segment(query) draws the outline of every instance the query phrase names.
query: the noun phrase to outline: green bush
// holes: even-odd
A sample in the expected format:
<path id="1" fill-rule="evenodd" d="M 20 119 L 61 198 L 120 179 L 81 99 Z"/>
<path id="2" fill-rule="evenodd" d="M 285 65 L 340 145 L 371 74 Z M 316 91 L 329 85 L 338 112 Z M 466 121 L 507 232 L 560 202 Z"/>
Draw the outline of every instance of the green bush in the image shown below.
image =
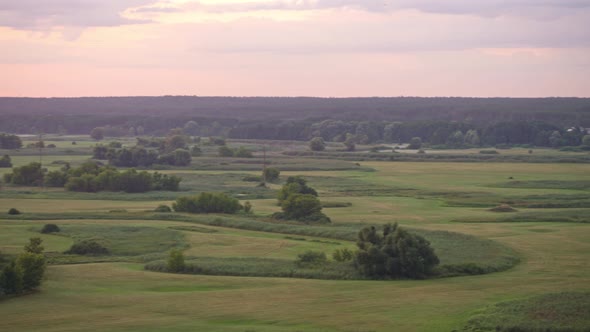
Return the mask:
<path id="1" fill-rule="evenodd" d="M 340 262 L 352 261 L 354 257 L 354 253 L 350 250 L 346 248 L 342 249 L 337 249 L 337 250 L 333 252 L 332 257 L 335 261 Z"/>
<path id="2" fill-rule="evenodd" d="M 154 212 L 165 213 L 172 212 L 172 210 L 169 206 L 165 205 L 159 205 L 155 210 L 154 208 Z"/>
<path id="3" fill-rule="evenodd" d="M 384 225 L 382 234 L 379 234 L 374 226 L 363 228 L 358 235 L 357 245 L 359 249 L 356 255 L 356 263 L 359 270 L 363 275 L 374 278 L 397 278 L 401 277 L 417 279 L 421 279 L 431 275 L 435 266 L 439 264 L 439 259 L 435 254 L 428 241 L 422 237 L 416 234 L 412 234 L 404 230 L 396 224 Z"/>
<path id="4" fill-rule="evenodd" d="M 277 168 L 270 167 L 264 169 L 263 174 L 264 179 L 269 182 L 275 182 L 279 180 L 280 172 Z"/>
<path id="5" fill-rule="evenodd" d="M 311 251 L 307 251 L 304 253 L 298 255 L 295 262 L 296 266 L 301 267 L 309 267 L 320 266 L 327 263 L 327 258 L 324 252 Z"/>
<path id="6" fill-rule="evenodd" d="M 492 155 L 498 154 L 500 153 L 496 150 L 481 150 L 480 149 L 479 154 L 483 154 Z"/>
<path id="7" fill-rule="evenodd" d="M 55 224 L 45 224 L 41 230 L 41 233 L 46 234 L 51 233 L 55 233 L 60 232 L 60 228 Z"/>
<path id="8" fill-rule="evenodd" d="M 238 200 L 223 193 L 202 193 L 197 196 L 187 196 L 179 197 L 173 205 L 173 209 L 178 212 L 199 213 L 221 213 L 234 214 L 242 208 Z"/>
<path id="9" fill-rule="evenodd" d="M 169 252 L 169 254 L 167 262 L 167 271 L 170 272 L 177 272 L 175 273 L 181 272 L 185 269 L 185 265 L 184 256 L 181 250 L 174 249 Z"/>
<path id="10" fill-rule="evenodd" d="M 95 256 L 106 255 L 110 254 L 109 250 L 101 244 L 93 240 L 84 240 L 73 244 L 69 250 L 64 253 L 68 254 L 87 255 L 91 256 Z"/>

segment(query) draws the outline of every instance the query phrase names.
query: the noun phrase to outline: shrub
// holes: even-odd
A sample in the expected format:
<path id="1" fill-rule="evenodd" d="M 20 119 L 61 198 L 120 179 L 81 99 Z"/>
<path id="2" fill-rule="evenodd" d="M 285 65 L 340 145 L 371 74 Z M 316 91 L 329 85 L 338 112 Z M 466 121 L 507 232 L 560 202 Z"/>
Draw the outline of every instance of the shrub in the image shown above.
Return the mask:
<path id="1" fill-rule="evenodd" d="M 41 233 L 46 234 L 51 233 L 55 233 L 60 232 L 60 228 L 55 224 L 45 224 L 41 230 Z"/>
<path id="2" fill-rule="evenodd" d="M 242 208 L 238 200 L 223 193 L 202 193 L 197 196 L 187 196 L 179 197 L 173 205 L 173 209 L 178 212 L 199 213 L 221 213 L 234 214 Z"/>
<path id="3" fill-rule="evenodd" d="M 178 249 L 174 249 L 169 252 L 169 254 L 166 267 L 168 272 L 177 272 L 175 273 L 182 272 L 185 268 L 185 264 L 184 257 L 183 253 L 179 250 Z"/>
<path id="4" fill-rule="evenodd" d="M 263 174 L 264 179 L 269 182 L 274 182 L 278 180 L 280 175 L 280 171 L 276 168 L 269 167 L 264 169 Z"/>
<path id="5" fill-rule="evenodd" d="M 428 241 L 419 235 L 412 234 L 400 228 L 397 224 L 384 225 L 382 234 L 379 234 L 374 226 L 364 228 L 359 232 L 357 244 L 359 250 L 356 255 L 356 265 L 360 272 L 366 276 L 377 278 L 391 278 L 402 277 L 418 279 L 424 278 L 432 273 L 433 268 L 439 263 L 439 259 L 435 254 Z"/>
<path id="6" fill-rule="evenodd" d="M 408 149 L 413 149 L 417 150 L 421 148 L 422 146 L 422 139 L 419 137 L 413 137 L 410 142 L 410 143 L 407 148 Z"/>
<path id="7" fill-rule="evenodd" d="M 69 250 L 64 253 L 68 254 L 87 255 L 93 256 L 106 255 L 110 253 L 108 249 L 101 244 L 94 240 L 84 240 L 73 244 Z"/>
<path id="8" fill-rule="evenodd" d="M 253 156 L 251 151 L 242 146 L 235 150 L 233 152 L 234 157 L 243 158 L 252 158 Z"/>
<path id="9" fill-rule="evenodd" d="M 486 154 L 490 155 L 494 154 L 498 154 L 500 153 L 496 150 L 481 150 L 480 149 L 479 154 Z"/>
<path id="10" fill-rule="evenodd" d="M 493 208 L 489 209 L 489 211 L 496 212 L 516 212 L 518 211 L 510 206 L 511 205 L 506 204 L 502 204 Z"/>
<path id="11" fill-rule="evenodd" d="M 12 164 L 11 159 L 9 155 L 4 155 L 4 156 L 0 158 L 0 168 L 8 168 L 12 167 Z"/>
<path id="12" fill-rule="evenodd" d="M 325 150 L 325 143 L 323 138 L 321 137 L 315 137 L 309 141 L 309 148 L 313 151 L 321 151 Z"/>
<path id="13" fill-rule="evenodd" d="M 242 177 L 242 181 L 249 182 L 261 182 L 262 180 L 263 179 L 259 176 L 248 175 L 243 178 Z"/>
<path id="14" fill-rule="evenodd" d="M 354 257 L 354 253 L 350 250 L 346 248 L 342 249 L 337 249 L 337 250 L 333 252 L 332 257 L 335 261 L 340 262 L 351 261 Z"/>
<path id="15" fill-rule="evenodd" d="M 11 215 L 17 215 L 21 214 L 21 210 L 20 212 L 19 210 L 15 208 L 11 208 L 8 210 L 8 214 Z"/>
<path id="16" fill-rule="evenodd" d="M 169 206 L 165 205 L 159 205 L 154 211 L 154 212 L 165 213 L 172 212 L 172 210 Z"/>
<path id="17" fill-rule="evenodd" d="M 327 258 L 324 252 L 311 251 L 307 251 L 304 253 L 298 255 L 295 262 L 296 266 L 301 267 L 310 267 L 319 266 L 327 263 Z"/>
<path id="18" fill-rule="evenodd" d="M 244 212 L 248 214 L 252 213 L 252 204 L 248 201 L 246 201 L 243 206 Z"/>

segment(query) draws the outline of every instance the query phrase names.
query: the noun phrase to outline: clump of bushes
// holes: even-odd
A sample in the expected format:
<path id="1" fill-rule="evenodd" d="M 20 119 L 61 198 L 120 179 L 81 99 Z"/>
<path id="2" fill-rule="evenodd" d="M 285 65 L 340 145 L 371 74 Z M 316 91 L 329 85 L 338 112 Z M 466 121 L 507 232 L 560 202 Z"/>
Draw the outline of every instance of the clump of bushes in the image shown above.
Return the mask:
<path id="1" fill-rule="evenodd" d="M 500 153 L 496 150 L 481 150 L 480 149 L 479 154 L 496 155 Z"/>
<path id="2" fill-rule="evenodd" d="M 95 240 L 89 239 L 91 240 L 84 240 L 73 244 L 68 251 L 65 252 L 65 254 L 69 254 L 86 255 L 94 256 L 109 255 L 110 253 L 108 249 L 101 244 Z"/>
<path id="3" fill-rule="evenodd" d="M 172 212 L 172 210 L 169 206 L 165 205 L 159 205 L 154 211 L 154 212 L 165 213 Z"/>
<path id="4" fill-rule="evenodd" d="M 187 196 L 179 197 L 173 205 L 172 208 L 177 212 L 200 213 L 219 213 L 234 214 L 243 209 L 238 200 L 223 193 L 209 193 L 205 192 L 195 196 Z"/>
<path id="5" fill-rule="evenodd" d="M 307 251 L 304 253 L 298 255 L 295 264 L 298 267 L 317 267 L 327 263 L 327 258 L 324 252 L 311 251 Z"/>
<path id="6" fill-rule="evenodd" d="M 439 264 L 439 260 L 431 247 L 429 242 L 421 236 L 407 232 L 400 227 L 397 223 L 385 225 L 380 234 L 374 226 L 363 228 L 358 235 L 357 245 L 359 249 L 355 258 L 355 263 L 361 274 L 373 278 L 404 278 L 421 279 L 433 274 L 434 267 Z"/>
<path id="7" fill-rule="evenodd" d="M 517 210 L 507 204 L 502 204 L 493 208 L 489 209 L 489 211 L 496 212 L 504 212 L 502 213 L 511 212 L 517 212 Z"/>
<path id="8" fill-rule="evenodd" d="M 19 210 L 15 208 L 11 208 L 8 210 L 8 214 L 11 215 L 17 215 L 21 214 L 21 210 L 20 212 Z"/>
<path id="9" fill-rule="evenodd" d="M 333 252 L 332 257 L 335 261 L 340 262 L 352 261 L 354 257 L 354 252 L 346 248 L 342 249 L 337 249 L 337 250 Z"/>
<path id="10" fill-rule="evenodd" d="M 60 228 L 55 224 L 45 224 L 41 230 L 41 233 L 45 234 L 54 233 L 60 232 Z"/>

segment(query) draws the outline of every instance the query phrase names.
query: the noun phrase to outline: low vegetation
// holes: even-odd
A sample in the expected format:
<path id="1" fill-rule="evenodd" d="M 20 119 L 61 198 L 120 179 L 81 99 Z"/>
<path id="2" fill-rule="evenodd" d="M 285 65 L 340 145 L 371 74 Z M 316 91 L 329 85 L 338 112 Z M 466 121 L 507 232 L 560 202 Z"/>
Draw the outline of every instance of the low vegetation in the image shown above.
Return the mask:
<path id="1" fill-rule="evenodd" d="M 60 170 L 45 172 L 40 163 L 32 162 L 31 164 L 13 168 L 13 172 L 4 174 L 4 178 L 5 182 L 15 185 L 38 186 L 45 185 L 51 187 L 64 187 L 66 190 L 79 192 L 122 191 L 128 193 L 138 193 L 147 192 L 153 190 L 174 191 L 178 191 L 181 180 L 178 176 L 162 174 L 157 172 L 152 174 L 145 171 L 137 171 L 133 169 L 121 171 L 110 166 L 101 166 L 100 164 L 92 162 L 87 162 L 76 168 L 70 168 L 68 163 Z"/>

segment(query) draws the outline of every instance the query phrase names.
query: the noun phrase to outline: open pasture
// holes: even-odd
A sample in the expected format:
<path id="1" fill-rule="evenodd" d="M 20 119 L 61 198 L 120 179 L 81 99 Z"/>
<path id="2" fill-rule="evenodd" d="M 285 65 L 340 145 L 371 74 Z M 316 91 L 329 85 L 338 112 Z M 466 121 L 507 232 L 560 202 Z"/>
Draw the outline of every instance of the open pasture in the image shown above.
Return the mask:
<path id="1" fill-rule="evenodd" d="M 303 175 L 328 207 L 323 210 L 333 221 L 332 227 L 268 224 L 268 215 L 280 210 L 274 198 L 281 184 L 274 184 L 247 198 L 253 204 L 254 216 L 229 217 L 213 215 L 191 216 L 147 213 L 159 204 L 170 204 L 175 195 L 216 189 L 238 196 L 254 187 L 256 183 L 240 181 L 243 174 L 256 174 L 254 167 L 251 171 L 233 171 L 223 168 L 208 171 L 188 170 L 167 170 L 162 172 L 187 176 L 186 190 L 172 195 L 103 193 L 79 195 L 42 189 L 29 194 L 18 188 L 3 188 L 0 194 L 0 212 L 14 206 L 25 213 L 19 217 L 0 219 L 0 253 L 14 255 L 31 236 L 42 236 L 46 250 L 55 257 L 40 292 L 0 302 L 0 329 L 15 331 L 83 331 L 90 325 L 99 330 L 124 331 L 278 331 L 438 331 L 490 329 L 490 322 L 504 321 L 505 311 L 494 309 L 496 304 L 533 301 L 542 295 L 559 303 L 573 297 L 585 303 L 590 287 L 590 229 L 585 221 L 569 222 L 565 217 L 589 215 L 586 207 L 530 208 L 525 205 L 559 198 L 563 201 L 585 201 L 590 194 L 585 184 L 590 180 L 590 164 L 428 163 L 361 162 L 359 169 L 329 170 L 308 169 L 281 171 L 282 182 L 288 175 Z M 364 225 L 389 223 L 395 222 L 423 233 L 431 241 L 444 263 L 479 262 L 503 258 L 520 260 L 518 264 L 505 271 L 481 275 L 411 281 L 325 280 L 184 275 L 143 271 L 144 261 L 164 258 L 170 247 L 182 247 L 187 259 L 263 259 L 292 260 L 307 250 L 322 251 L 329 255 L 338 248 L 354 249 L 354 232 Z M 62 254 L 77 238 L 100 236 L 120 249 L 107 260 L 71 259 Z M 544 317 L 547 326 L 585 330 L 587 322 L 575 315 L 567 319 Z M 49 221 L 64 227 L 63 235 L 39 235 L 38 230 Z M 518 213 L 496 213 L 488 209 L 505 201 L 514 201 Z M 517 316 L 511 326 L 536 327 L 526 316 Z M 149 230 L 143 240 L 126 234 L 134 229 Z M 514 217 L 526 215 L 551 216 L 544 219 Z M 16 198 L 9 195 L 10 190 L 22 192 Z M 436 238 L 445 232 L 461 233 Z M 350 233 L 352 238 L 338 238 Z M 573 295 L 559 296 L 563 291 Z"/>

